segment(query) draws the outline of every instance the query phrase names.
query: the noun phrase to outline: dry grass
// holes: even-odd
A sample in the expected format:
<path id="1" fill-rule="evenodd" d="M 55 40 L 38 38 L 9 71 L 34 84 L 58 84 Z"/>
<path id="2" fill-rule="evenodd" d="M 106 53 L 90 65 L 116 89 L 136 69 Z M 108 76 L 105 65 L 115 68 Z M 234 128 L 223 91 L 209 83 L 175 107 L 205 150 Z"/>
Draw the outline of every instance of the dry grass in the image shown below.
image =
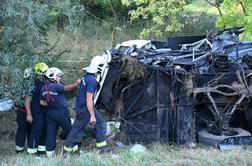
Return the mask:
<path id="1" fill-rule="evenodd" d="M 112 30 L 110 22 L 100 22 L 93 20 L 86 20 L 82 27 L 74 33 L 64 32 L 64 33 L 53 30 L 49 33 L 48 38 L 51 44 L 55 43 L 59 37 L 59 41 L 56 46 L 56 51 L 60 52 L 66 49 L 70 49 L 71 47 L 71 52 L 63 54 L 60 58 L 60 60 L 69 61 L 87 60 L 89 61 L 93 56 L 100 55 L 106 50 L 112 48 L 111 41 L 111 36 Z M 120 43 L 124 41 L 138 38 L 141 30 L 135 26 L 135 27 L 127 25 L 129 26 L 123 26 L 118 29 L 121 29 L 117 31 L 116 39 L 116 43 Z"/>
<path id="2" fill-rule="evenodd" d="M 35 166 L 44 165 L 97 165 L 161 165 L 176 165 L 180 166 L 201 165 L 240 165 L 238 166 L 247 165 L 251 165 L 252 163 L 251 157 L 252 153 L 250 150 L 237 150 L 221 152 L 219 150 L 207 147 L 197 147 L 196 149 L 192 149 L 184 147 L 171 146 L 156 144 L 150 145 L 145 153 L 133 154 L 129 151 L 130 145 L 124 149 L 114 151 L 113 153 L 99 155 L 95 150 L 86 150 L 79 156 L 73 156 L 75 155 L 64 157 L 63 155 L 59 155 L 55 157 L 50 159 L 42 157 L 39 158 L 25 155 L 26 154 L 16 155 L 12 154 L 1 157 L 1 165 L 37 165 Z"/>

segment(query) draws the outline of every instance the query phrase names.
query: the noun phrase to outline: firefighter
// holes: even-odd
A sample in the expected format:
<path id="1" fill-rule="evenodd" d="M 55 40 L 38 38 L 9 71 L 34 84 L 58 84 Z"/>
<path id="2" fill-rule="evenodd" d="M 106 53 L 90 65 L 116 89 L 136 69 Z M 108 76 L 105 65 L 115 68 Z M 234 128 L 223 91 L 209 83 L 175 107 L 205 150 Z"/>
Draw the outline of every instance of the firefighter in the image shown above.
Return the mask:
<path id="1" fill-rule="evenodd" d="M 49 67 L 44 63 L 38 63 L 34 65 L 35 78 L 34 83 L 35 88 L 32 93 L 32 96 L 30 96 L 27 106 L 27 110 L 31 110 L 32 115 L 33 119 L 33 124 L 32 122 L 30 137 L 29 137 L 27 153 L 33 155 L 37 153 L 45 153 L 46 149 L 45 145 L 46 129 L 46 110 L 44 106 L 40 106 L 40 102 L 39 101 L 41 89 L 44 84 L 45 79 L 44 76 L 45 73 Z"/>
<path id="2" fill-rule="evenodd" d="M 19 152 L 23 152 L 25 149 L 25 144 L 27 139 L 27 143 L 28 142 L 30 134 L 31 124 L 33 120 L 32 114 L 30 109 L 26 109 L 25 106 L 29 102 L 29 98 L 27 97 L 25 97 L 25 105 L 20 107 L 16 107 L 15 110 L 17 114 L 17 119 L 16 119 L 18 126 L 18 127 L 15 138 L 16 150 L 17 154 Z M 24 76 L 23 74 L 24 79 L 28 80 L 31 77 L 32 73 L 32 68 L 26 68 L 24 71 Z"/>
<path id="3" fill-rule="evenodd" d="M 52 67 L 48 69 L 46 73 L 46 77 L 48 78 L 48 82 L 43 86 L 41 93 L 40 104 L 46 106 L 47 106 L 47 127 L 46 148 L 46 156 L 49 157 L 53 156 L 55 152 L 56 144 L 56 140 L 57 132 L 60 126 L 62 128 L 65 135 L 68 135 L 72 128 L 71 123 L 70 116 L 67 107 L 67 103 L 66 99 L 64 95 L 64 92 L 72 91 L 76 89 L 80 82 L 78 79 L 75 83 L 64 86 L 61 82 L 62 77 L 63 73 L 61 70 L 55 67 Z"/>
<path id="4" fill-rule="evenodd" d="M 92 60 L 89 66 L 83 69 L 88 73 L 81 79 L 79 91 L 79 95 L 76 98 L 75 106 L 76 114 L 76 118 L 73 125 L 72 129 L 70 133 L 65 141 L 64 152 L 75 152 L 79 149 L 78 144 L 81 140 L 84 135 L 85 128 L 88 124 L 92 126 L 94 130 L 96 139 L 96 146 L 99 150 L 100 153 L 106 152 L 111 150 L 107 146 L 105 138 L 106 132 L 106 123 L 100 112 L 97 111 L 94 106 L 94 94 L 96 90 L 97 82 L 96 77 L 102 69 L 106 63 L 105 59 L 100 56 L 95 56 Z"/>

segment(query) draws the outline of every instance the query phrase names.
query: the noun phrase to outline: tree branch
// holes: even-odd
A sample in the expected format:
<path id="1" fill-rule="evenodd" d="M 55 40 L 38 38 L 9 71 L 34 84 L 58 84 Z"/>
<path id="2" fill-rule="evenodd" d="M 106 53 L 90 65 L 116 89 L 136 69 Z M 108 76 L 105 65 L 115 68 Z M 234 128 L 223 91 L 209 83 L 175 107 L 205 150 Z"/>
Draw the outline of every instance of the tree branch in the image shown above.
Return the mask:
<path id="1" fill-rule="evenodd" d="M 53 61 L 55 62 L 62 54 L 71 52 L 72 47 L 73 49 L 73 44 L 70 48 L 67 48 L 62 51 L 56 55 L 53 55 Z"/>
<path id="2" fill-rule="evenodd" d="M 244 5 L 243 2 L 239 2 L 239 3 L 241 6 L 244 13 L 245 14 L 246 14 L 246 10 Z"/>
<path id="3" fill-rule="evenodd" d="M 217 5 L 213 3 L 208 0 L 204 0 L 212 6 L 217 7 Z"/>
<path id="4" fill-rule="evenodd" d="M 60 33 L 60 34 L 56 41 L 51 48 L 47 50 L 44 52 L 39 53 L 39 55 L 43 54 L 47 54 L 48 53 L 56 47 L 57 43 L 58 43 L 62 33 Z"/>
<path id="5" fill-rule="evenodd" d="M 223 15 L 221 11 L 220 6 L 221 3 L 217 3 L 217 1 L 215 4 L 209 1 L 210 0 L 205 0 L 206 2 L 213 6 L 217 8 L 220 15 L 221 17 Z"/>

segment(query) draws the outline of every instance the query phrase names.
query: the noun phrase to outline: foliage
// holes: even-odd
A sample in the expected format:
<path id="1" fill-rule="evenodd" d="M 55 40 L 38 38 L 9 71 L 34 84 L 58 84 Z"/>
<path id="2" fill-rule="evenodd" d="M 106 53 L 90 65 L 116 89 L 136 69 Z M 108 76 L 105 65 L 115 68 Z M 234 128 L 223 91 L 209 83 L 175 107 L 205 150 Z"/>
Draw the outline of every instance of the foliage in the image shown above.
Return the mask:
<path id="1" fill-rule="evenodd" d="M 112 9 L 114 8 L 120 12 L 120 16 L 123 17 L 127 16 L 127 9 L 121 2 L 121 0 L 82 0 L 82 4 L 86 7 L 88 11 L 92 13 L 99 18 L 104 19 L 106 20 L 111 18 L 113 15 L 113 11 Z"/>
<path id="2" fill-rule="evenodd" d="M 207 3 L 213 6 L 218 9 L 219 15 L 222 16 L 223 15 L 221 10 L 220 7 L 221 3 L 222 4 L 224 0 L 205 0 Z"/>
<path id="3" fill-rule="evenodd" d="M 127 6 L 136 5 L 138 6 L 136 10 L 132 10 L 130 14 L 131 16 L 131 20 L 141 19 L 150 20 L 150 25 L 149 27 L 144 29 L 141 35 L 144 38 L 148 38 L 163 37 L 175 32 L 177 32 L 181 30 L 182 24 L 177 21 L 177 17 L 179 13 L 183 11 L 184 6 L 186 5 L 186 1 L 182 0 L 178 1 L 179 0 L 161 0 L 157 1 L 153 0 L 122 0 L 123 4 Z"/>
<path id="4" fill-rule="evenodd" d="M 111 5 L 119 9 L 119 8 L 124 9 L 124 7 L 122 5 L 121 0 L 90 0 L 95 4 L 101 4 L 99 5 L 103 6 L 107 8 L 110 8 Z"/>
<path id="5" fill-rule="evenodd" d="M 217 16 L 203 11 L 204 12 L 193 12 L 189 10 L 184 10 L 178 17 L 178 21 L 181 23 L 183 23 L 181 28 L 181 32 L 179 32 L 183 35 L 203 34 L 206 34 L 207 30 L 213 30 L 215 29 L 215 25 L 217 18 Z"/>
<path id="6" fill-rule="evenodd" d="M 0 96 L 15 96 L 19 102 L 26 92 L 22 88 L 23 77 L 23 70 L 27 67 L 32 66 L 34 62 L 43 61 L 47 61 L 48 59 L 43 53 L 48 47 L 44 34 L 46 33 L 47 6 L 33 1 L 27 0 L 21 0 L 17 1 L 13 0 L 7 0 L 5 1 L 1 1 L 0 26 L 0 69 Z"/>
<path id="7" fill-rule="evenodd" d="M 99 4 L 105 8 L 110 10 L 111 12 L 112 10 L 113 18 L 113 29 L 111 37 L 112 36 L 111 42 L 112 41 L 111 45 L 112 47 L 115 46 L 117 29 L 118 28 L 120 19 L 123 14 L 124 16 L 123 12 L 124 13 L 126 8 L 122 5 L 121 0 L 92 0 L 93 3 Z"/>
<path id="8" fill-rule="evenodd" d="M 252 40 L 252 28 L 251 30 L 252 24 L 252 1 L 250 0 L 224 0 L 223 5 L 222 3 L 221 7 L 224 12 L 223 16 L 217 21 L 217 27 L 220 28 L 240 27 L 244 27 L 245 28 L 245 32 L 244 35 L 249 37 L 250 40 Z"/>
<path id="9" fill-rule="evenodd" d="M 81 24 L 82 18 L 84 15 L 84 6 L 82 5 L 81 4 L 79 0 L 52 0 L 45 3 L 48 5 L 49 10 L 48 15 L 52 22 L 57 22 L 58 29 L 60 29 L 64 30 L 66 25 L 67 30 L 73 31 Z"/>
<path id="10" fill-rule="evenodd" d="M 0 65 L 0 97 L 9 96 L 16 99 L 16 102 L 21 103 L 23 96 L 28 94 L 33 88 L 32 83 L 34 81 L 28 81 L 23 79 L 23 70 L 28 67 L 33 67 L 34 64 L 38 62 L 45 62 L 50 64 L 53 61 L 60 55 L 67 51 L 66 49 L 60 52 L 55 51 L 57 41 L 51 45 L 48 42 L 48 38 L 47 33 L 50 26 L 49 21 L 53 17 L 63 18 L 64 27 L 66 26 L 68 30 L 75 30 L 80 23 L 82 12 L 84 9 L 82 5 L 80 5 L 78 0 L 55 0 L 51 1 L 47 0 L 44 1 L 40 0 L 35 1 L 29 0 L 2 0 L 0 3 L 0 56 Z"/>

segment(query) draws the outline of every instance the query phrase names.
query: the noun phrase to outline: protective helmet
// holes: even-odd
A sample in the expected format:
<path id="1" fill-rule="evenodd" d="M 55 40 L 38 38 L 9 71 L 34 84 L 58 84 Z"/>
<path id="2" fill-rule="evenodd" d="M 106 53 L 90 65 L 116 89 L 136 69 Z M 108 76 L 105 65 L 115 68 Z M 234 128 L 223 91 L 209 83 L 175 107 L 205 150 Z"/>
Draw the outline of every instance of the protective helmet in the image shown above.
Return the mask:
<path id="1" fill-rule="evenodd" d="M 61 69 L 54 67 L 49 68 L 46 72 L 45 75 L 50 81 L 56 81 L 57 76 L 62 76 L 64 74 Z"/>
<path id="2" fill-rule="evenodd" d="M 22 76 L 26 79 L 29 78 L 32 74 L 32 68 L 26 68 L 24 71 L 24 75 Z"/>
<path id="3" fill-rule="evenodd" d="M 87 71 L 89 73 L 96 73 L 100 71 L 101 72 L 103 67 L 106 63 L 106 59 L 105 61 L 104 57 L 100 56 L 95 56 L 91 61 L 90 65 L 87 67 L 83 68 L 83 70 Z"/>
<path id="4" fill-rule="evenodd" d="M 40 75 L 45 74 L 49 67 L 44 63 L 36 63 L 34 67 L 34 69 L 35 73 Z"/>

